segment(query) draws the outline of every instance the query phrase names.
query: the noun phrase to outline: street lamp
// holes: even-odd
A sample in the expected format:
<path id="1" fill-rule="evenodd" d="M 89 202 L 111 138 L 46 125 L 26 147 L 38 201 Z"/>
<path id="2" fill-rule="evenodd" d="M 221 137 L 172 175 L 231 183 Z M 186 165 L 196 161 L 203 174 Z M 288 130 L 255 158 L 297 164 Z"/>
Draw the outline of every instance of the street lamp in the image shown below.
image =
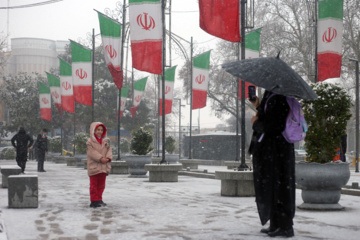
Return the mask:
<path id="1" fill-rule="evenodd" d="M 181 98 L 174 98 L 174 100 L 178 100 L 179 102 L 179 160 L 181 157 L 181 107 L 186 105 L 181 105 Z"/>
<path id="2" fill-rule="evenodd" d="M 356 165 L 355 172 L 359 172 L 359 61 L 356 59 L 348 59 L 351 61 L 355 62 L 356 71 L 356 128 L 355 132 L 356 136 L 355 135 L 356 148 L 355 159 Z"/>

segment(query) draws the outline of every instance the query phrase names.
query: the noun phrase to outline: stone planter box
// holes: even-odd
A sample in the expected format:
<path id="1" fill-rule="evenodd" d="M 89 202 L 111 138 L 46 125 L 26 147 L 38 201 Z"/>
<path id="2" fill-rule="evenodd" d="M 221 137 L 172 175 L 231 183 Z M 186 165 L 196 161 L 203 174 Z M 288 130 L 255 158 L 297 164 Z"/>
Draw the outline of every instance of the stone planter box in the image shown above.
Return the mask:
<path id="1" fill-rule="evenodd" d="M 149 171 L 149 182 L 178 182 L 178 173 L 182 168 L 182 164 L 146 164 L 145 167 L 146 170 Z"/>
<path id="2" fill-rule="evenodd" d="M 67 158 L 68 158 L 70 157 L 62 156 L 54 156 L 53 159 L 54 163 L 61 164 L 67 164 Z"/>
<path id="3" fill-rule="evenodd" d="M 242 161 L 224 161 L 224 165 L 227 166 L 227 169 L 232 170 L 236 169 L 240 166 L 241 162 Z M 251 161 L 250 159 L 246 159 L 245 163 L 249 168 L 251 165 Z"/>
<path id="4" fill-rule="evenodd" d="M 227 170 L 223 171 L 216 171 L 215 174 L 215 178 L 221 180 L 221 196 L 244 197 L 250 197 L 255 196 L 254 182 L 253 177 L 253 172 L 251 171 L 234 171 Z"/>
<path id="5" fill-rule="evenodd" d="M 68 167 L 69 166 L 75 166 L 76 168 L 77 164 L 77 159 L 76 159 L 73 157 L 67 157 L 66 162 Z"/>
<path id="6" fill-rule="evenodd" d="M 87 169 L 87 159 L 81 159 L 81 161 L 83 164 L 84 169 Z"/>
<path id="7" fill-rule="evenodd" d="M 129 169 L 128 165 L 126 161 L 112 161 L 111 164 L 111 169 L 110 174 L 129 174 Z"/>
<path id="8" fill-rule="evenodd" d="M 184 169 L 190 168 L 191 169 L 198 169 L 198 165 L 201 165 L 204 161 L 205 160 L 189 159 L 180 159 L 179 161 L 182 165 Z"/>
<path id="9" fill-rule="evenodd" d="M 19 166 L 15 165 L 11 165 L 7 166 L 1 166 L 2 182 L 2 188 L 8 188 L 8 177 L 11 175 L 19 175 L 21 172 L 21 168 Z"/>
<path id="10" fill-rule="evenodd" d="M 179 162 L 179 155 L 172 154 L 168 154 L 166 155 L 165 156 L 165 162 L 166 160 L 168 164 L 174 164 Z M 162 158 L 163 157 L 152 157 L 151 159 L 151 163 L 153 164 L 157 164 L 161 162 Z"/>
<path id="11" fill-rule="evenodd" d="M 8 204 L 9 208 L 38 208 L 38 175 L 13 175 L 8 178 Z"/>
<path id="12" fill-rule="evenodd" d="M 296 182 L 302 190 L 302 198 L 304 202 L 297 208 L 311 210 L 340 210 L 345 208 L 338 203 L 341 196 L 341 188 L 346 185 L 350 177 L 349 163 L 339 162 L 334 162 L 322 164 L 309 162 L 297 162 L 295 170 Z"/>
<path id="13" fill-rule="evenodd" d="M 123 158 L 126 162 L 128 165 L 130 176 L 128 177 L 146 177 L 147 171 L 145 168 L 145 165 L 151 163 L 151 156 L 149 155 L 131 155 Z"/>

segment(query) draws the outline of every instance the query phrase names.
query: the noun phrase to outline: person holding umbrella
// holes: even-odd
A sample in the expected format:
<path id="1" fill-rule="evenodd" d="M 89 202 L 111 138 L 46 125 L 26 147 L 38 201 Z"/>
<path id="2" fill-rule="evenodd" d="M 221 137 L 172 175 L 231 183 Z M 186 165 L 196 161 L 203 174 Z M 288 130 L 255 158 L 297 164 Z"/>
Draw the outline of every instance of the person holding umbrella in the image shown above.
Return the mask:
<path id="1" fill-rule="evenodd" d="M 293 225 L 293 220 L 295 212 L 295 159 L 294 144 L 286 141 L 282 134 L 286 125 L 286 120 L 290 109 L 285 96 L 276 94 L 266 90 L 264 96 L 260 104 L 258 97 L 252 103 L 258 111 L 256 116 L 252 117 L 251 122 L 253 126 L 254 133 L 251 145 L 249 151 L 253 155 L 254 179 L 256 198 L 256 202 L 261 221 L 263 225 L 270 219 L 270 227 L 261 230 L 262 233 L 267 233 L 270 237 L 281 236 L 290 237 L 294 236 Z"/>
<path id="2" fill-rule="evenodd" d="M 302 78 L 288 65 L 279 58 L 279 53 L 277 57 L 272 57 L 248 59 L 223 64 L 222 67 L 228 72 L 244 81 L 251 83 L 266 90 L 261 101 L 256 97 L 252 104 L 257 108 L 257 114 L 251 120 L 253 127 L 253 137 L 250 146 L 249 151 L 253 156 L 253 166 L 254 184 L 257 206 L 261 224 L 264 225 L 270 220 L 270 226 L 260 230 L 272 237 L 280 236 L 287 237 L 294 237 L 293 220 L 295 213 L 295 161 L 294 144 L 287 141 L 282 133 L 285 129 L 287 119 L 290 109 L 286 96 L 295 97 L 310 100 L 315 100 L 318 96 Z"/>

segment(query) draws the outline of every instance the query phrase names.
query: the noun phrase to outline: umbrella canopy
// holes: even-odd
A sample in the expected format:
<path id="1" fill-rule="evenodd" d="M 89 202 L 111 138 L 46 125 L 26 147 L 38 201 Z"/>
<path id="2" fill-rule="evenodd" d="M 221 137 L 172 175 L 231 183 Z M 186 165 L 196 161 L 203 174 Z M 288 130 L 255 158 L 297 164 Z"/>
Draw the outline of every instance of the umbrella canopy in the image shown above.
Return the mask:
<path id="1" fill-rule="evenodd" d="M 296 73 L 293 69 L 278 57 L 270 57 L 266 58 L 258 58 L 248 59 L 227 63 L 222 65 L 224 70 L 235 76 L 240 78 L 240 79 L 266 89 L 267 90 L 279 94 L 287 96 L 291 96 L 307 100 L 315 100 L 318 96 L 310 87 L 300 75 Z"/>

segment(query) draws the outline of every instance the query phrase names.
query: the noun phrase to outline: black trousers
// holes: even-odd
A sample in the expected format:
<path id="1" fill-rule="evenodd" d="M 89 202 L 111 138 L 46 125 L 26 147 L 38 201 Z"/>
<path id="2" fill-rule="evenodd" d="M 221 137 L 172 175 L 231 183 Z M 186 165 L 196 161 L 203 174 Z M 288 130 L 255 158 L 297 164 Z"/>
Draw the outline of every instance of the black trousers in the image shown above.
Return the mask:
<path id="1" fill-rule="evenodd" d="M 26 161 L 17 161 L 18 166 L 21 168 L 22 172 L 23 173 L 24 173 L 26 166 Z"/>

